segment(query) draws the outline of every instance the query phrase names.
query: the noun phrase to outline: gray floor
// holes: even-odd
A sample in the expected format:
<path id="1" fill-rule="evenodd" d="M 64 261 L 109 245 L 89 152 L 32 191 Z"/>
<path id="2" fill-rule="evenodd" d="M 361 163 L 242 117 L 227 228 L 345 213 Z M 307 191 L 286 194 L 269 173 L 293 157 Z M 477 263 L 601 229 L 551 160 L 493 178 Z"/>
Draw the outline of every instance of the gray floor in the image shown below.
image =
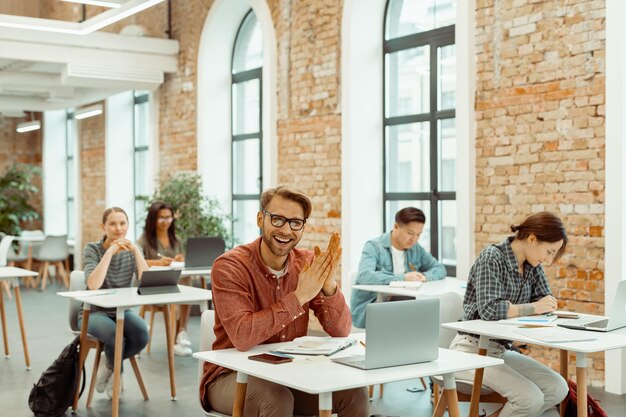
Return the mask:
<path id="1" fill-rule="evenodd" d="M 67 323 L 67 301 L 54 293 L 60 290 L 56 285 L 52 285 L 44 292 L 23 288 L 22 293 L 27 335 L 32 366 L 32 371 L 26 371 L 14 301 L 5 300 L 11 357 L 7 359 L 0 359 L 0 404 L 2 416 L 32 416 L 27 404 L 28 394 L 33 384 L 67 344 L 73 339 Z M 139 362 L 150 397 L 150 401 L 144 401 L 129 366 L 124 376 L 124 390 L 120 405 L 120 416 L 202 416 L 197 399 L 197 362 L 191 357 L 176 357 L 176 377 L 177 401 L 170 401 L 169 382 L 162 316 L 158 314 L 156 319 L 151 354 L 141 354 Z M 377 388 L 371 406 L 371 413 L 402 417 L 425 416 L 433 415 L 429 391 L 412 393 L 406 390 L 418 385 L 418 381 L 406 381 L 386 385 L 383 398 L 379 400 Z M 598 389 L 591 389 L 592 395 L 599 399 L 610 417 L 624 417 L 626 413 L 626 396 L 609 395 Z M 111 401 L 103 394 L 95 393 L 92 406 L 89 410 L 85 409 L 86 392 L 80 402 L 78 415 L 95 416 L 109 416 L 111 412 Z M 199 317 L 191 317 L 189 332 L 195 347 L 198 343 Z M 462 414 L 467 415 L 467 405 L 462 404 Z M 92 361 L 90 357 L 87 369 L 89 378 Z"/>

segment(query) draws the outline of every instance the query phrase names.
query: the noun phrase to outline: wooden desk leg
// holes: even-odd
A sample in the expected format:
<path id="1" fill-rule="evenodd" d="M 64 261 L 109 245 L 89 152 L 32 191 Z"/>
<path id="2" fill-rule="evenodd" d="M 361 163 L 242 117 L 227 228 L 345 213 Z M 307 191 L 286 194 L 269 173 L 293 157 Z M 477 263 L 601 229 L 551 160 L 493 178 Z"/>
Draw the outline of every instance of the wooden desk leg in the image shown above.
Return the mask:
<path id="1" fill-rule="evenodd" d="M 112 406 L 112 417 L 119 417 L 119 412 L 120 382 L 121 378 L 122 353 L 123 343 L 124 315 L 124 309 L 118 307 L 116 310 L 116 334 L 115 339 L 114 362 L 113 383 Z"/>
<path id="2" fill-rule="evenodd" d="M 469 417 L 478 417 L 480 396 L 483 380 L 484 368 L 480 368 L 475 370 L 475 375 L 472 390 Z M 482 356 L 486 356 L 489 339 L 484 336 L 480 336 L 479 343 L 479 347 L 478 354 Z"/>
<path id="3" fill-rule="evenodd" d="M 561 349 L 560 352 L 560 374 L 567 382 L 568 376 L 568 351 Z M 567 396 L 561 403 L 559 408 L 560 410 L 560 417 L 564 417 L 565 413 L 565 409 L 567 400 Z"/>
<path id="4" fill-rule="evenodd" d="M 24 321 L 23 316 L 23 312 L 21 300 L 21 294 L 20 290 L 19 285 L 14 285 L 14 292 L 16 300 L 16 306 L 18 318 L 22 340 L 24 355 L 25 357 L 26 369 L 29 370 L 31 369 L 30 361 L 27 342 Z"/>
<path id="5" fill-rule="evenodd" d="M 79 360 L 79 370 L 82 370 L 87 354 L 87 332 L 88 324 L 90 313 L 90 304 L 83 304 L 83 313 L 81 325 L 80 341 Z M 80 392 L 80 377 L 82 376 L 82 372 L 79 372 L 77 384 L 72 407 L 74 413 L 77 411 Z"/>
<path id="6" fill-rule="evenodd" d="M 445 389 L 444 391 L 440 397 L 438 402 L 436 404 L 435 411 L 434 409 L 433 417 L 443 417 L 445 411 L 448 407 L 448 397 L 449 396 L 445 395 Z"/>
<path id="7" fill-rule="evenodd" d="M 243 412 L 245 404 L 247 385 L 248 375 L 241 372 L 237 372 L 235 394 L 233 406 L 233 412 L 232 417 L 243 417 Z"/>
<path id="8" fill-rule="evenodd" d="M 33 251 L 33 245 L 29 243 L 28 248 L 26 264 L 26 269 L 31 270 L 32 270 L 32 265 L 33 257 L 32 259 Z"/>
<path id="9" fill-rule="evenodd" d="M 332 413 L 332 392 L 323 393 L 319 394 L 318 398 L 319 406 L 319 417 L 331 417 Z"/>
<path id="10" fill-rule="evenodd" d="M 173 345 L 175 344 L 177 333 L 178 328 L 177 315 L 177 305 L 175 304 L 171 304 L 170 306 L 171 310 L 170 315 L 171 313 L 171 322 L 173 338 Z"/>
<path id="11" fill-rule="evenodd" d="M 577 415 L 579 417 L 587 417 L 587 393 L 586 370 L 587 364 L 586 357 L 586 353 L 576 352 L 576 372 L 577 394 L 577 406 L 578 410 Z"/>
<path id="12" fill-rule="evenodd" d="M 176 402 L 175 372 L 174 365 L 174 349 L 173 351 L 174 342 L 172 334 L 172 325 L 170 315 L 170 306 L 166 305 L 163 310 L 164 316 L 164 321 L 166 334 L 166 338 L 168 354 L 169 372 L 170 376 L 171 400 Z"/>
<path id="13" fill-rule="evenodd" d="M 5 358 L 9 358 L 10 356 L 8 341 L 7 327 L 5 310 L 3 297 L 4 296 L 1 290 L 0 293 L 0 313 L 2 325 L 2 329 L 4 345 L 5 354 Z"/>

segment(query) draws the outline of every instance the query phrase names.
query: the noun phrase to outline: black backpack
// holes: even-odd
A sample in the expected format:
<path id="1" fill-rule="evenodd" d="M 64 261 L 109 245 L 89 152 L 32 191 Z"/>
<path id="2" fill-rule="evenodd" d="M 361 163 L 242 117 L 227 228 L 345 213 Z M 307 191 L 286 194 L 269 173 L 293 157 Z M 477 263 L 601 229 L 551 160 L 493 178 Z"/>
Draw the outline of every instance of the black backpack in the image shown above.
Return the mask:
<path id="1" fill-rule="evenodd" d="M 70 344 L 65 347 L 61 353 L 49 368 L 43 372 L 40 378 L 31 390 L 28 401 L 29 407 L 36 417 L 55 417 L 63 415 L 73 402 L 74 394 L 77 388 L 80 370 L 79 369 L 79 356 L 80 338 L 76 337 Z M 83 366 L 83 381 L 80 393 L 81 395 L 85 386 L 85 371 Z"/>

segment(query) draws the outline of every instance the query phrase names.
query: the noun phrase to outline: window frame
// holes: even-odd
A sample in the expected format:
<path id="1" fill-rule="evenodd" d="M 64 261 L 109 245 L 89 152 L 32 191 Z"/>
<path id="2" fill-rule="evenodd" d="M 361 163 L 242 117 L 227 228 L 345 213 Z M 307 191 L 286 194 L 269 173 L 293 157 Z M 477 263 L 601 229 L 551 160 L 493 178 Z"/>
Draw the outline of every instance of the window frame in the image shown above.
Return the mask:
<path id="1" fill-rule="evenodd" d="M 236 203 L 242 201 L 260 201 L 261 194 L 263 189 L 263 127 L 262 123 L 263 117 L 263 77 L 262 75 L 263 65 L 258 67 L 238 72 L 234 72 L 235 62 L 238 44 L 242 31 L 244 25 L 251 14 L 258 20 L 252 9 L 246 13 L 238 28 L 233 45 L 231 57 L 231 69 L 230 67 L 231 79 L 230 94 L 231 98 L 230 119 L 231 153 L 230 157 L 231 163 L 231 213 L 233 213 L 231 224 L 231 231 L 236 242 L 238 238 L 235 234 L 235 223 L 237 220 L 234 216 Z M 257 178 L 258 188 L 259 192 L 254 194 L 235 193 L 236 176 L 235 161 L 234 159 L 236 143 L 248 140 L 254 140 L 258 138 L 259 146 L 259 170 Z M 259 82 L 259 95 L 258 132 L 235 134 L 235 110 L 234 105 L 235 101 L 234 92 L 235 85 L 245 83 L 255 79 Z"/>
<path id="2" fill-rule="evenodd" d="M 391 39 L 386 39 L 387 25 L 387 19 L 391 0 L 386 3 L 383 23 L 382 90 L 383 103 L 382 108 L 382 152 L 383 180 L 382 184 L 383 208 L 383 229 L 392 225 L 387 225 L 387 203 L 393 201 L 428 201 L 430 205 L 430 213 L 425 213 L 430 224 L 430 252 L 435 258 L 440 259 L 439 246 L 441 224 L 439 213 L 442 201 L 456 201 L 456 191 L 439 191 L 439 122 L 446 119 L 456 119 L 456 108 L 442 110 L 438 110 L 438 66 L 437 53 L 438 49 L 451 45 L 455 45 L 455 24 Z M 414 192 L 387 192 L 387 145 L 388 141 L 387 128 L 391 127 L 420 122 L 429 122 L 430 191 Z M 387 117 L 386 113 L 387 101 L 387 70 L 386 61 L 388 54 L 429 45 L 429 64 L 430 68 L 429 91 L 429 111 L 424 113 Z M 456 276 L 456 265 L 445 265 L 448 276 Z"/>
<path id="3" fill-rule="evenodd" d="M 76 192 L 76 157 L 75 153 L 76 139 L 76 127 L 74 113 L 74 109 L 66 109 L 65 134 L 65 152 L 66 158 L 65 162 L 66 176 L 66 234 L 68 240 L 76 240 L 76 230 L 74 221 L 76 217 L 74 212 Z M 74 188 L 70 194 L 70 174 L 74 181 Z M 73 135 L 73 139 L 70 147 L 70 135 Z M 74 233 L 70 234 L 70 229 Z M 72 217 L 71 213 L 74 213 Z"/>
<path id="4" fill-rule="evenodd" d="M 150 92 L 143 92 L 133 91 L 133 108 L 132 106 L 133 115 L 132 119 L 133 123 L 133 203 L 134 223 L 133 227 L 135 232 L 135 239 L 138 239 L 142 235 L 143 226 L 139 224 L 138 220 L 145 211 L 146 210 L 139 212 L 137 208 L 138 202 L 143 201 L 145 203 L 150 196 L 148 195 L 137 195 L 137 180 L 138 176 L 137 167 L 137 159 L 139 153 L 145 153 L 148 159 L 149 158 L 150 144 L 150 139 L 145 145 L 137 146 L 138 137 L 137 132 L 139 120 L 137 115 L 138 111 L 138 106 L 144 105 L 148 106 L 148 111 L 150 104 Z M 146 119 L 145 124 L 146 128 L 150 126 L 150 121 Z M 149 173 L 144 174 L 149 175 Z"/>

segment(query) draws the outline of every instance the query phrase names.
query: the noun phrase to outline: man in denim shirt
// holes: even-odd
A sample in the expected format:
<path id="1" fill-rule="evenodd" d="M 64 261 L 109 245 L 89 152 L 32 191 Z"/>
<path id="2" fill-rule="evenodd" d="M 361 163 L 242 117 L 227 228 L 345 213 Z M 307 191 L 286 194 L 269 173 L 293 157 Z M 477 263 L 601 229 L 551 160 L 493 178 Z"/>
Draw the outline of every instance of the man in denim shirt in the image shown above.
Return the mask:
<path id="1" fill-rule="evenodd" d="M 364 247 L 359 265 L 356 284 L 373 285 L 387 285 L 392 281 L 422 281 L 439 280 L 446 276 L 445 267 L 417 243 L 423 230 L 426 219 L 422 210 L 408 206 L 396 213 L 393 230 L 367 242 Z M 354 326 L 364 328 L 366 305 L 376 300 L 377 294 L 373 292 L 353 290 L 351 301 L 352 318 Z"/>

